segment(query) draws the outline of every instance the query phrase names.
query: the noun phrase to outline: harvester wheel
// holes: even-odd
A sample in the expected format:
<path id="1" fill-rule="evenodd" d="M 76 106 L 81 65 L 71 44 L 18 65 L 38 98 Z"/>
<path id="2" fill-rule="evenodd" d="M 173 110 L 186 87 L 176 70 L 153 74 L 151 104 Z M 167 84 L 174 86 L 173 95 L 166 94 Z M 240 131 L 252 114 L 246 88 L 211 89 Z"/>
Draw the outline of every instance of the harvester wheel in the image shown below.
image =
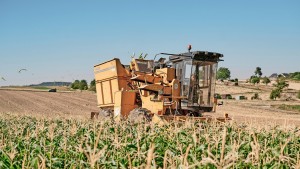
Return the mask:
<path id="1" fill-rule="evenodd" d="M 132 109 L 134 110 L 130 111 L 128 118 L 129 121 L 136 123 L 146 122 L 150 122 L 151 120 L 151 118 L 150 111 L 144 108 L 135 108 L 137 109 Z"/>
<path id="2" fill-rule="evenodd" d="M 201 115 L 201 113 L 200 112 L 188 111 L 188 115 L 187 113 L 188 116 L 196 117 L 200 117 Z"/>

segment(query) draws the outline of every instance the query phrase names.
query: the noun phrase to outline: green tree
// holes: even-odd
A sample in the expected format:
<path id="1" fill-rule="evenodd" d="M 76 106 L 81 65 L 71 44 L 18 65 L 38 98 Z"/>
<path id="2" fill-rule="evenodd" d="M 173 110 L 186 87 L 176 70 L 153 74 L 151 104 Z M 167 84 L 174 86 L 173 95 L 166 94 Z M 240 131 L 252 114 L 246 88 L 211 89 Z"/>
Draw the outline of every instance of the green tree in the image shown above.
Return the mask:
<path id="1" fill-rule="evenodd" d="M 295 73 L 290 73 L 289 78 L 295 80 L 300 80 L 300 72 L 293 72 Z"/>
<path id="2" fill-rule="evenodd" d="M 79 89 L 80 85 L 80 81 L 79 80 L 75 80 L 71 85 L 71 88 L 74 89 Z"/>
<path id="3" fill-rule="evenodd" d="M 256 68 L 255 72 L 254 72 L 256 76 L 261 77 L 262 76 L 262 72 L 260 67 L 256 67 Z"/>
<path id="4" fill-rule="evenodd" d="M 276 84 L 273 85 L 276 87 L 276 88 L 271 91 L 270 95 L 270 99 L 276 100 L 276 98 L 280 98 L 282 92 L 284 88 L 286 88 L 290 85 L 285 81 L 286 80 L 278 79 Z"/>
<path id="5" fill-rule="evenodd" d="M 217 79 L 223 80 L 231 78 L 230 77 L 230 75 L 231 73 L 229 69 L 224 67 L 220 67 L 217 72 Z"/>
<path id="6" fill-rule="evenodd" d="M 234 82 L 235 86 L 238 86 L 238 78 L 235 78 L 234 80 L 235 84 Z"/>
<path id="7" fill-rule="evenodd" d="M 277 88 L 273 90 L 272 90 L 270 95 L 270 99 L 276 100 L 276 98 L 280 98 L 281 94 L 282 91 Z"/>
<path id="8" fill-rule="evenodd" d="M 90 82 L 90 86 L 89 90 L 91 91 L 95 91 L 96 93 L 96 83 L 95 79 Z"/>
<path id="9" fill-rule="evenodd" d="M 94 78 L 90 83 L 90 86 L 95 86 L 96 84 L 96 82 Z"/>
<path id="10" fill-rule="evenodd" d="M 265 76 L 262 80 L 262 82 L 266 85 L 270 83 L 271 82 L 269 78 Z"/>
<path id="11" fill-rule="evenodd" d="M 82 81 L 76 80 L 71 84 L 71 88 L 74 89 L 87 90 L 88 88 L 88 86 L 86 80 L 80 80 Z"/>
<path id="12" fill-rule="evenodd" d="M 283 90 L 283 89 L 288 87 L 290 85 L 287 83 L 288 82 L 282 79 L 278 79 L 277 82 L 277 84 L 274 84 L 275 87 L 281 90 Z"/>
<path id="13" fill-rule="evenodd" d="M 296 75 L 291 79 L 296 80 L 300 80 L 300 73 Z"/>
<path id="14" fill-rule="evenodd" d="M 260 78 L 256 76 L 252 76 L 250 79 L 250 82 L 254 84 L 254 85 L 259 83 L 260 82 Z"/>
<path id="15" fill-rule="evenodd" d="M 82 90 L 87 90 L 88 89 L 88 85 L 86 80 L 81 80 L 80 82 L 79 89 Z"/>

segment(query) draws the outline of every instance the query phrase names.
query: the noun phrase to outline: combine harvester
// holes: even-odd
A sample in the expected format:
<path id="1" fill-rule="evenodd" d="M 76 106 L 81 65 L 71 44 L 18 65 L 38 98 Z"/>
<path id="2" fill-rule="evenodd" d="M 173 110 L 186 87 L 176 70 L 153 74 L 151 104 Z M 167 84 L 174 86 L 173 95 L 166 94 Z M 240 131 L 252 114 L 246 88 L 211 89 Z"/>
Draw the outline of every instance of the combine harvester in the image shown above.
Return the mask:
<path id="1" fill-rule="evenodd" d="M 130 118 L 129 120 L 137 121 L 141 120 L 152 121 L 155 123 L 162 123 L 173 120 L 185 121 L 188 118 L 192 117 L 197 120 L 211 120 L 211 117 L 203 117 L 202 112 L 208 112 L 215 111 L 217 101 L 214 96 L 218 63 L 223 55 L 219 53 L 200 51 L 191 52 L 191 46 L 189 45 L 187 53 L 176 54 L 162 53 L 156 55 L 153 60 L 138 59 L 132 58 L 130 65 L 122 65 L 119 59 L 116 58 L 94 66 L 94 71 L 96 83 L 98 106 L 101 110 L 100 112 L 92 112 L 91 118 L 104 117 L 111 117 L 117 120 Z M 169 55 L 169 61 L 162 57 L 157 62 L 155 59 L 157 55 Z M 230 118 L 227 116 L 216 119 L 220 121 L 225 121 Z"/>

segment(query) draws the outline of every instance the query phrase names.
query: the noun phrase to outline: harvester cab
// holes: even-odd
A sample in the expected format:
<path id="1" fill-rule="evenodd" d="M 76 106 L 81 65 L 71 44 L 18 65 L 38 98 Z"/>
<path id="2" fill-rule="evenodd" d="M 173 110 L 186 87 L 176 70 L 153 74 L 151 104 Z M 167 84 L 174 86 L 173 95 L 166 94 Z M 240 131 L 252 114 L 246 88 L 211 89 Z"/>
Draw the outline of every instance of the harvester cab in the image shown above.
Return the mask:
<path id="1" fill-rule="evenodd" d="M 222 54 L 203 51 L 196 51 L 194 52 L 190 52 L 179 54 L 169 54 L 169 60 L 172 64 L 176 71 L 176 78 L 180 81 L 181 85 L 181 95 L 186 97 L 181 98 L 181 106 L 182 110 L 188 110 L 192 112 L 208 112 L 212 111 L 214 102 L 214 97 L 216 78 L 216 74 L 219 61 L 223 61 L 220 58 L 224 56 Z"/>

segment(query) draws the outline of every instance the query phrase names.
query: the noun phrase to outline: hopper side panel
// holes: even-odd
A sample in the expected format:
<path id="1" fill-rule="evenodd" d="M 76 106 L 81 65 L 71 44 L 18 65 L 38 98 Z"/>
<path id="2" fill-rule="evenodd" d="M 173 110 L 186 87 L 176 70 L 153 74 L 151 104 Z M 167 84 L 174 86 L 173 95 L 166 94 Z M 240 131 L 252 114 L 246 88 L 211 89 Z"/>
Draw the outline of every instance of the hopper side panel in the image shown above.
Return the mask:
<path id="1" fill-rule="evenodd" d="M 103 86 L 103 90 L 104 104 L 108 104 L 113 103 L 113 101 L 112 96 L 113 96 L 111 92 L 112 89 L 111 88 L 110 81 L 106 81 L 102 82 Z"/>
<path id="2" fill-rule="evenodd" d="M 97 97 L 97 101 L 98 105 L 103 105 L 104 104 L 103 97 L 103 92 L 102 83 L 96 83 Z"/>

